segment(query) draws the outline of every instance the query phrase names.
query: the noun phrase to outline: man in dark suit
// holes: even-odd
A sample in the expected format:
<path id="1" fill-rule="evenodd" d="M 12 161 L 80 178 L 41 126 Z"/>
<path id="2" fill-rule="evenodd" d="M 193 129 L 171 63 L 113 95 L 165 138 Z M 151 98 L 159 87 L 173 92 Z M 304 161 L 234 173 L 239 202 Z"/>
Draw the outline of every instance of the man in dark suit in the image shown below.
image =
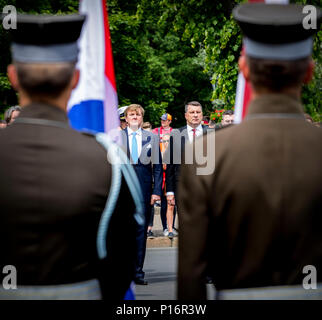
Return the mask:
<path id="1" fill-rule="evenodd" d="M 128 127 L 122 131 L 123 137 L 123 144 L 129 157 L 130 158 L 140 183 L 144 199 L 145 213 L 145 227 L 139 227 L 137 239 L 138 252 L 136 266 L 135 283 L 139 285 L 146 285 L 147 281 L 144 278 L 143 268 L 145 256 L 148 225 L 150 220 L 151 210 L 151 206 L 157 201 L 161 199 L 162 185 L 162 163 L 158 137 L 151 132 L 142 129 L 141 127 L 143 122 L 144 110 L 139 104 L 130 104 L 125 111 L 125 117 Z"/>
<path id="2" fill-rule="evenodd" d="M 207 126 L 202 125 L 203 115 L 202 105 L 197 101 L 190 101 L 185 106 L 185 118 L 187 122 L 186 126 L 173 130 L 170 137 L 170 144 L 165 157 L 165 161 L 167 162 L 166 177 L 167 200 L 169 205 L 175 205 L 175 196 L 180 173 L 180 165 L 186 162 L 185 151 L 185 147 L 187 143 L 192 144 L 196 138 L 201 136 L 207 132 Z"/>
<path id="3" fill-rule="evenodd" d="M 14 42 L 12 46 L 13 64 L 8 66 L 8 75 L 13 87 L 18 91 L 22 110 L 18 118 L 7 129 L 0 131 L 0 145 L 7 152 L 0 152 L 0 223 L 2 230 L 0 234 L 0 266 L 13 265 L 17 271 L 17 290 L 0 290 L 0 297 L 4 299 L 93 299 L 122 300 L 134 277 L 136 250 L 136 223 L 133 214 L 136 208 L 129 189 L 123 178 L 121 182 L 120 195 L 116 202 L 115 209 L 110 219 L 106 237 L 106 258 L 99 259 L 96 244 L 99 223 L 111 188 L 112 167 L 107 158 L 107 152 L 95 139 L 92 135 L 80 133 L 70 128 L 66 112 L 67 104 L 72 90 L 77 84 L 79 77 L 79 71 L 75 69 L 78 53 L 77 43 L 85 17 L 80 15 L 64 16 L 41 16 L 17 15 L 17 30 L 12 30 Z M 120 238 L 118 233 L 121 227 L 125 234 Z"/>
<path id="4" fill-rule="evenodd" d="M 306 122 L 300 100 L 302 84 L 310 82 L 313 72 L 313 63 L 311 57 L 314 29 L 303 27 L 303 7 L 295 5 L 271 5 L 260 3 L 246 3 L 235 8 L 233 14 L 244 34 L 245 55 L 240 58 L 240 68 L 246 79 L 252 83 L 253 95 L 247 117 L 241 124 L 225 128 L 210 135 L 212 145 L 216 147 L 215 152 L 209 152 L 208 159 L 216 164 L 214 172 L 207 175 L 195 175 L 196 166 L 183 166 L 179 187 L 179 202 L 183 213 L 180 217 L 178 299 L 206 299 L 205 275 L 211 272 L 220 299 L 322 299 L 321 287 L 316 281 L 316 275 L 322 274 L 322 235 L 320 227 L 322 223 L 322 167 L 322 131 Z M 316 10 L 316 21 L 318 26 L 322 11 Z M 196 145 L 204 143 L 205 139 L 200 139 Z"/>

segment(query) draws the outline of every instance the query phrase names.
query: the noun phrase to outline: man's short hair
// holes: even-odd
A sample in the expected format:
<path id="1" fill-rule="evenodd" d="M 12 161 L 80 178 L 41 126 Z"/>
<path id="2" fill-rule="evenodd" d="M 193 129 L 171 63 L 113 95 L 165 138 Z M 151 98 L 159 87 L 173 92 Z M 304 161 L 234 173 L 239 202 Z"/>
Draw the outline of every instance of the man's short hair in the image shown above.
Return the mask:
<path id="1" fill-rule="evenodd" d="M 4 113 L 4 118 L 7 124 L 10 122 L 12 115 L 12 114 L 14 111 L 18 111 L 21 112 L 21 107 L 17 105 L 18 106 L 13 106 L 6 110 L 5 115 Z"/>
<path id="2" fill-rule="evenodd" d="M 75 63 L 69 62 L 65 62 L 52 64 L 42 63 L 25 63 L 15 62 L 19 83 L 22 89 L 32 98 L 39 97 L 52 98 L 56 98 L 60 96 L 67 87 L 70 82 L 74 72 L 75 68 Z"/>
<path id="3" fill-rule="evenodd" d="M 126 109 L 124 112 L 125 117 L 127 117 L 127 115 L 128 113 L 133 111 L 138 112 L 136 111 L 141 110 L 142 116 L 142 117 L 144 116 L 144 112 L 145 112 L 142 106 L 138 104 L 130 104 Z"/>
<path id="4" fill-rule="evenodd" d="M 211 126 L 211 127 L 216 125 L 216 122 L 215 121 L 211 119 L 209 122 L 209 126 Z"/>
<path id="5" fill-rule="evenodd" d="M 247 61 L 249 66 L 250 72 L 249 74 L 250 80 L 256 90 L 267 89 L 274 92 L 278 92 L 288 88 L 296 87 L 301 85 L 307 69 L 310 60 L 308 57 L 291 61 L 292 60 L 273 60 L 259 59 L 247 56 Z"/>
<path id="6" fill-rule="evenodd" d="M 225 110 L 222 115 L 222 116 L 227 115 L 233 115 L 234 114 L 233 110 Z"/>
<path id="7" fill-rule="evenodd" d="M 150 129 L 148 128 L 152 129 L 152 126 L 150 122 L 145 122 L 142 124 L 142 128 L 145 129 Z"/>
<path id="8" fill-rule="evenodd" d="M 192 102 L 188 102 L 185 106 L 185 114 L 188 110 L 188 107 L 189 105 L 194 106 L 200 107 L 202 111 L 202 105 L 197 101 L 190 101 Z"/>

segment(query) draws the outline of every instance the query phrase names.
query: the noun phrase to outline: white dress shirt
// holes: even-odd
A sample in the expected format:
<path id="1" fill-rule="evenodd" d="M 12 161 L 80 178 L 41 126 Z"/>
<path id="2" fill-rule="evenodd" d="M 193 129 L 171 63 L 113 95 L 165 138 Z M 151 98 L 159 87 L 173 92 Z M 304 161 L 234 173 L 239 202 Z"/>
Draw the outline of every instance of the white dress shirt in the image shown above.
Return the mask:
<path id="1" fill-rule="evenodd" d="M 191 143 L 193 142 L 193 128 L 191 126 L 187 125 L 187 132 L 190 144 Z M 201 136 L 203 133 L 203 129 L 201 124 L 196 128 L 195 135 L 196 133 L 196 137 Z M 169 195 L 174 195 L 174 192 L 173 192 L 169 191 L 171 192 L 166 192 L 167 197 Z"/>
<path id="2" fill-rule="evenodd" d="M 190 144 L 191 143 L 193 142 L 193 128 L 191 126 L 187 125 L 187 131 Z M 197 130 L 195 131 L 196 137 L 197 137 L 202 135 L 203 133 L 203 129 L 201 123 L 199 126 L 195 128 Z"/>
<path id="3" fill-rule="evenodd" d="M 139 158 L 141 153 L 142 147 L 142 131 L 140 127 L 136 132 L 136 137 L 138 149 L 138 156 Z M 130 154 L 132 154 L 132 147 L 133 133 L 134 131 L 129 127 L 127 128 L 128 132 L 129 146 Z"/>

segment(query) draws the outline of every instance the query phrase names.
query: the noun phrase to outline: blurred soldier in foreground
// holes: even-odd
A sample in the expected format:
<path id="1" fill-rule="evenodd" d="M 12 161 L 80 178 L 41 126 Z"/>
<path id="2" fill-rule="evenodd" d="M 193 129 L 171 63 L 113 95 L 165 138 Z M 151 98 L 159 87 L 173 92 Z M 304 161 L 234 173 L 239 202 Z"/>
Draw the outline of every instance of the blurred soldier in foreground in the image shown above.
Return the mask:
<path id="1" fill-rule="evenodd" d="M 247 118 L 239 125 L 229 127 L 212 134 L 212 142 L 216 147 L 215 154 L 208 154 L 208 161 L 215 161 L 215 171 L 212 175 L 196 176 L 196 166 L 183 166 L 179 189 L 179 203 L 182 211 L 180 219 L 178 293 L 178 299 L 206 299 L 205 275 L 207 270 L 213 278 L 219 299 L 289 299 L 322 298 L 322 291 L 313 273 L 322 274 L 322 178 L 322 152 L 321 147 L 322 131 L 306 122 L 300 101 L 302 84 L 310 81 L 313 71 L 311 56 L 314 30 L 302 28 L 303 16 L 301 6 L 289 5 L 270 5 L 253 3 L 240 5 L 234 9 L 233 13 L 245 36 L 244 43 L 246 56 L 240 58 L 240 67 L 246 79 L 250 81 L 254 93 Z M 199 140 L 197 144 L 205 143 L 205 138 Z M 322 16 L 318 10 L 318 20 Z"/>
<path id="2" fill-rule="evenodd" d="M 13 64 L 8 66 L 8 75 L 12 85 L 19 93 L 21 113 L 14 123 L 0 133 L 0 145 L 6 152 L 0 152 L 0 223 L 2 230 L 0 234 L 0 266 L 13 265 L 17 271 L 17 290 L 0 290 L 0 299 L 94 299 L 121 300 L 134 277 L 136 252 L 135 242 L 136 236 L 136 225 L 133 215 L 135 208 L 127 184 L 122 181 L 119 200 L 110 219 L 106 237 L 107 258 L 99 260 L 96 247 L 97 233 L 102 213 L 107 203 L 107 198 L 111 189 L 112 166 L 107 159 L 107 151 L 96 141 L 94 136 L 77 132 L 69 127 L 66 112 L 66 106 L 72 90 L 78 83 L 79 71 L 75 69 L 78 53 L 77 40 L 80 34 L 85 17 L 80 15 L 64 16 L 36 16 L 20 15 L 17 21 L 17 29 L 12 31 L 13 35 L 12 52 Z M 124 232 L 121 238 L 118 233 L 121 227 Z"/>

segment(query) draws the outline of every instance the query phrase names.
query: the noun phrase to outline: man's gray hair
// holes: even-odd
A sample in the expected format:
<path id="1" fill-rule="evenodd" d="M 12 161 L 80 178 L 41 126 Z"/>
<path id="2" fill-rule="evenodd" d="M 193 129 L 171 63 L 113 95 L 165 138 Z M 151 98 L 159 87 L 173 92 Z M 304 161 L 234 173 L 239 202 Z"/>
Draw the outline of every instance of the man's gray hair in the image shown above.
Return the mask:
<path id="1" fill-rule="evenodd" d="M 188 102 L 185 106 L 185 113 L 187 113 L 188 109 L 188 107 L 189 105 L 194 106 L 200 107 L 202 112 L 202 105 L 197 101 L 190 101 L 192 102 Z"/>
<path id="2" fill-rule="evenodd" d="M 6 110 L 5 115 L 4 113 L 4 118 L 8 125 L 9 121 L 10 122 L 12 114 L 14 111 L 18 111 L 20 112 L 22 110 L 20 106 L 16 105 L 17 106 L 13 106 Z"/>

